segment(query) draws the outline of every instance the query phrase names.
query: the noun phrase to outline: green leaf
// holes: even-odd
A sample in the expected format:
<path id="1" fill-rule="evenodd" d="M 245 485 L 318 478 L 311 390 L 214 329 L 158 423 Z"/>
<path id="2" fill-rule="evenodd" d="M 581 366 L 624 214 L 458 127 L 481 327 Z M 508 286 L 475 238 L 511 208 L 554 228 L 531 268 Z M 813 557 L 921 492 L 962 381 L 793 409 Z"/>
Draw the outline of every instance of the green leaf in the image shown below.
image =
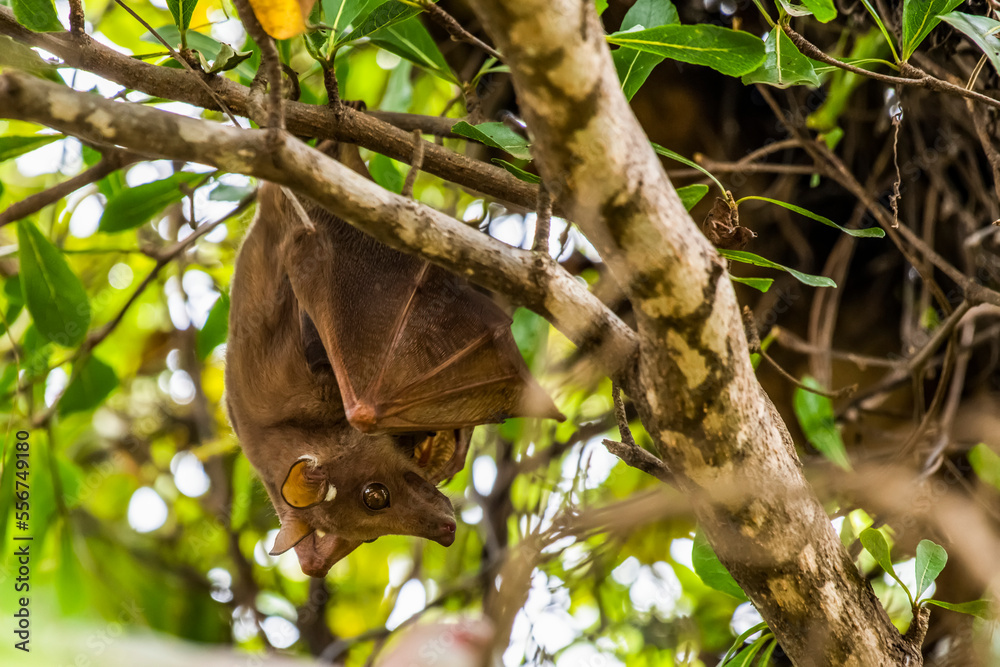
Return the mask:
<path id="1" fill-rule="evenodd" d="M 58 413 L 63 416 L 76 412 L 86 411 L 96 407 L 119 385 L 119 380 L 114 370 L 108 365 L 95 356 L 90 356 L 83 364 L 82 368 L 71 381 L 59 402 Z"/>
<path id="2" fill-rule="evenodd" d="M 199 0 L 166 0 L 167 6 L 174 20 L 176 26 L 183 31 L 189 27 L 192 16 L 198 1 Z"/>
<path id="3" fill-rule="evenodd" d="M 613 61 L 621 84 L 622 91 L 627 100 L 631 99 L 640 88 L 656 65 L 663 61 L 665 57 L 654 54 L 647 53 L 626 47 L 621 47 L 612 52 Z"/>
<path id="4" fill-rule="evenodd" d="M 415 7 L 410 6 L 396 0 L 392 0 L 377 7 L 364 18 L 359 25 L 348 34 L 342 36 L 335 41 L 337 47 L 371 35 L 382 29 L 404 21 L 417 15 L 421 10 Z"/>
<path id="5" fill-rule="evenodd" d="M 837 10 L 832 0 L 803 0 L 803 4 L 819 22 L 826 23 L 837 17 Z"/>
<path id="6" fill-rule="evenodd" d="M 496 122 L 483 123 L 473 126 L 464 121 L 460 121 L 452 127 L 452 132 L 461 136 L 469 138 L 491 147 L 500 149 L 519 159 L 531 160 L 531 156 L 526 139 L 502 123 Z"/>
<path id="7" fill-rule="evenodd" d="M 17 157 L 65 137 L 61 134 L 46 134 L 47 135 L 12 136 L 0 137 L 0 162 Z"/>
<path id="8" fill-rule="evenodd" d="M 771 641 L 771 637 L 769 633 L 768 635 L 763 635 L 753 642 L 751 645 L 730 658 L 729 662 L 723 662 L 721 667 L 750 667 L 754 662 L 756 656 L 767 642 Z"/>
<path id="9" fill-rule="evenodd" d="M 9 67 L 25 71 L 65 86 L 64 80 L 59 76 L 56 66 L 43 59 L 27 45 L 16 41 L 5 35 L 0 35 L 0 67 Z"/>
<path id="10" fill-rule="evenodd" d="M 748 638 L 759 632 L 767 631 L 767 626 L 764 621 L 753 626 L 745 631 L 736 638 L 719 663 L 724 664 L 734 656 L 742 647 Z"/>
<path id="11" fill-rule="evenodd" d="M 110 233 L 125 231 L 142 225 L 148 222 L 170 204 L 180 201 L 185 196 L 179 186 L 183 184 L 191 184 L 205 175 L 186 172 L 177 172 L 171 176 L 161 180 L 126 189 L 108 200 L 99 223 L 99 231 Z"/>
<path id="12" fill-rule="evenodd" d="M 664 60 L 663 56 L 621 46 L 611 54 L 626 98 L 630 100 L 643 84 L 655 66 Z M 680 24 L 680 20 L 675 6 L 668 0 L 638 0 L 625 15 L 620 28 L 620 32 L 658 27 L 663 25 Z"/>
<path id="13" fill-rule="evenodd" d="M 382 28 L 370 36 L 371 42 L 383 49 L 401 57 L 452 83 L 457 83 L 457 78 L 438 48 L 436 43 L 417 16 Z"/>
<path id="14" fill-rule="evenodd" d="M 877 529 L 871 528 L 867 528 L 860 534 L 859 538 L 862 544 L 883 570 L 898 581 L 891 559 L 889 545 L 883 533 Z"/>
<path id="15" fill-rule="evenodd" d="M 884 23 L 871 3 L 871 0 L 860 0 L 875 21 L 891 51 L 895 61 L 899 62 L 900 59 L 896 51 L 893 40 L 884 24 Z"/>
<path id="16" fill-rule="evenodd" d="M 924 539 L 917 545 L 915 563 L 916 587 L 915 598 L 919 600 L 920 596 L 927 590 L 944 568 L 947 563 L 948 555 L 944 548 L 930 540 Z"/>
<path id="17" fill-rule="evenodd" d="M 217 201 L 238 202 L 253 193 L 255 188 L 249 185 L 233 185 L 222 183 L 217 186 L 209 193 L 208 198 L 211 201 Z"/>
<path id="18" fill-rule="evenodd" d="M 57 248 L 49 242 L 36 226 L 26 220 L 20 220 L 17 225 L 18 234 L 21 289 L 29 312 L 38 331 L 47 339 L 66 347 L 76 346 L 85 337 L 91 318 L 90 306 L 83 286 Z"/>
<path id="19" fill-rule="evenodd" d="M 885 537 L 881 531 L 873 528 L 868 528 L 861 532 L 859 539 L 864 547 L 872 556 L 883 570 L 899 583 L 905 592 L 912 606 L 913 600 L 909 590 L 895 572 L 890 555 L 890 550 Z"/>
<path id="20" fill-rule="evenodd" d="M 941 21 L 940 16 L 953 10 L 964 0 L 904 0 L 902 18 L 902 34 L 901 47 L 903 60 L 908 60 L 920 44 L 930 32 Z"/>
<path id="21" fill-rule="evenodd" d="M 190 29 L 186 34 L 186 40 L 188 48 L 193 49 L 209 61 L 216 61 L 224 45 L 208 35 Z M 174 47 L 178 47 L 181 41 L 179 29 L 171 24 L 156 28 L 156 32 Z M 231 69 L 246 79 L 252 79 L 255 75 L 255 69 L 252 64 L 252 60 L 248 59 L 239 63 Z M 140 39 L 155 44 L 161 44 L 152 34 L 146 34 Z M 252 58 L 253 52 L 247 49 Z M 243 52 L 238 52 L 234 53 L 242 55 Z"/>
<path id="22" fill-rule="evenodd" d="M 608 8 L 609 3 L 608 0 L 595 0 L 596 9 L 598 16 L 602 15 L 604 11 Z"/>
<path id="23" fill-rule="evenodd" d="M 3 313 L 3 321 L 0 321 L 0 334 L 6 332 L 8 326 L 13 323 L 20 314 L 24 305 L 24 300 L 19 276 L 15 275 L 8 278 L 4 281 L 3 293 L 6 303 Z"/>
<path id="24" fill-rule="evenodd" d="M 990 484 L 1000 491 L 1000 457 L 985 444 L 979 443 L 972 448 L 968 455 L 968 459 L 974 471 L 984 482 Z"/>
<path id="25" fill-rule="evenodd" d="M 688 212 L 707 194 L 709 187 L 704 184 L 692 184 L 694 185 L 685 186 L 675 189 L 682 203 Z"/>
<path id="26" fill-rule="evenodd" d="M 695 533 L 692 555 L 692 563 L 695 571 L 707 586 L 743 601 L 747 600 L 746 595 L 719 560 L 717 556 L 700 529 Z"/>
<path id="27" fill-rule="evenodd" d="M 799 387 L 794 391 L 793 407 L 799 423 L 807 439 L 824 457 L 845 470 L 852 470 L 840 432 L 835 422 L 835 415 L 831 399 Z M 822 390 L 821 386 L 813 377 L 805 376 L 801 383 L 811 388 Z"/>
<path id="28" fill-rule="evenodd" d="M 623 18 L 620 31 L 624 32 L 637 28 L 648 29 L 671 24 L 681 24 L 676 7 L 670 0 L 637 0 L 628 11 Z"/>
<path id="29" fill-rule="evenodd" d="M 819 222 L 823 224 L 837 229 L 851 236 L 861 238 L 883 238 L 885 235 L 885 231 L 878 227 L 872 227 L 864 229 L 851 229 L 841 226 L 827 218 L 792 204 L 778 200 L 759 196 L 747 196 L 739 200 L 737 204 L 744 201 L 753 200 L 763 201 L 777 205 Z"/>
<path id="30" fill-rule="evenodd" d="M 222 293 L 211 309 L 203 327 L 197 332 L 196 341 L 196 354 L 199 360 L 205 360 L 217 346 L 225 342 L 228 334 L 228 324 L 230 305 L 230 300 L 228 294 Z"/>
<path id="31" fill-rule="evenodd" d="M 322 0 L 322 6 L 324 18 L 324 25 L 328 26 L 335 34 L 340 34 L 360 16 L 366 16 L 378 5 L 383 4 L 386 0 Z"/>
<path id="32" fill-rule="evenodd" d="M 406 112 L 410 108 L 413 98 L 413 83 L 411 79 L 413 64 L 406 60 L 401 60 L 399 64 L 393 69 L 388 78 L 385 89 L 379 104 L 379 108 L 384 111 Z"/>
<path id="33" fill-rule="evenodd" d="M 517 178 L 526 182 L 536 184 L 542 182 L 540 177 L 521 168 L 505 160 L 494 158 L 491 161 L 509 172 Z"/>
<path id="34" fill-rule="evenodd" d="M 719 254 L 729 260 L 785 271 L 804 284 L 815 287 L 836 287 L 836 283 L 830 278 L 808 274 L 781 265 L 749 252 L 743 251 L 718 249 Z"/>
<path id="35" fill-rule="evenodd" d="M 244 51 L 238 52 L 234 51 L 232 47 L 227 44 L 221 44 L 219 52 L 210 66 L 203 53 L 199 53 L 199 58 L 201 62 L 202 68 L 207 74 L 213 74 L 234 69 L 244 62 L 250 59 L 253 55 L 253 51 Z"/>
<path id="36" fill-rule="evenodd" d="M 765 60 L 764 43 L 752 34 L 712 25 L 700 24 L 696 25 L 669 25 L 638 31 L 614 33 L 606 38 L 611 43 L 693 64 L 708 66 L 724 74 L 735 76 L 741 76 L 755 70 Z"/>
<path id="37" fill-rule="evenodd" d="M 787 35 L 778 26 L 770 31 L 765 41 L 765 60 L 759 68 L 741 78 L 743 84 L 762 83 L 781 88 L 803 84 L 817 87 L 821 84 L 813 68 L 813 61 L 800 53 Z"/>
<path id="38" fill-rule="evenodd" d="M 777 640 L 772 635 L 770 642 L 765 650 L 761 654 L 760 660 L 758 662 L 758 667 L 770 667 L 772 656 L 778 644 Z"/>
<path id="39" fill-rule="evenodd" d="M 727 191 L 716 177 L 704 168 L 696 163 L 677 153 L 651 141 L 652 146 L 657 153 L 686 165 L 699 171 L 714 181 L 722 193 L 724 197 L 728 197 Z"/>
<path id="40" fill-rule="evenodd" d="M 63 31 L 64 27 L 59 21 L 53 0 L 12 0 L 11 4 L 15 17 L 19 23 L 28 29 L 35 32 L 46 32 Z"/>
<path id="41" fill-rule="evenodd" d="M 401 193 L 405 181 L 405 177 L 395 165 L 394 161 L 386 156 L 376 153 L 371 159 L 368 164 L 369 171 L 376 183 L 388 190 L 397 194 Z"/>
<path id="42" fill-rule="evenodd" d="M 941 15 L 940 18 L 970 38 L 985 54 L 997 72 L 1000 72 L 1000 22 L 991 18 L 966 14 L 961 12 L 954 11 L 949 13 Z"/>
<path id="43" fill-rule="evenodd" d="M 730 274 L 730 279 L 735 282 L 747 285 L 763 293 L 767 292 L 773 284 L 774 280 L 769 278 L 738 277 Z"/>
<path id="44" fill-rule="evenodd" d="M 945 609 L 965 614 L 972 615 L 987 621 L 994 620 L 995 616 L 992 609 L 991 601 L 983 599 L 962 603 L 951 603 L 932 599 L 924 600 L 924 604 L 934 605 Z"/>

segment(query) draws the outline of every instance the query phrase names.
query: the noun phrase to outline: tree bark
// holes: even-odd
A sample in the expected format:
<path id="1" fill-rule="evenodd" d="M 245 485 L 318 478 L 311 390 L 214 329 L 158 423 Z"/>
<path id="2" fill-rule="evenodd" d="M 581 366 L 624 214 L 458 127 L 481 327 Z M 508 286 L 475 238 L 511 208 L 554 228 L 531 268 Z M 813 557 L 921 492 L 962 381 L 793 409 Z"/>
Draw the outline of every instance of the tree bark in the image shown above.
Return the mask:
<path id="1" fill-rule="evenodd" d="M 576 0 L 477 0 L 473 6 L 510 67 L 520 107 L 534 141 L 532 150 L 547 190 L 596 246 L 634 307 L 639 330 L 639 383 L 631 392 L 644 424 L 681 488 L 694 497 L 697 516 L 719 557 L 746 592 L 796 665 L 855 665 L 920 664 L 920 652 L 899 634 L 840 542 L 822 506 L 804 479 L 787 428 L 754 377 L 737 301 L 722 260 L 689 217 L 620 90 L 618 80 L 593 3 Z"/>

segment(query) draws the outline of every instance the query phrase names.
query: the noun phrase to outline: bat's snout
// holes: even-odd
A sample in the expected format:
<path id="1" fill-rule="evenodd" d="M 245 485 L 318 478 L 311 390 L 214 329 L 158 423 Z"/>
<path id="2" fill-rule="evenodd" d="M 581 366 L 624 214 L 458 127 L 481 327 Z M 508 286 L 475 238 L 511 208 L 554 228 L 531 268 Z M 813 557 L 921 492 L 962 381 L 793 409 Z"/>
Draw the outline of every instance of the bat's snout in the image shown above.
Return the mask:
<path id="1" fill-rule="evenodd" d="M 450 546 L 454 543 L 456 534 L 456 524 L 452 521 L 447 521 L 440 525 L 437 536 L 432 538 L 436 542 L 446 547 Z"/>

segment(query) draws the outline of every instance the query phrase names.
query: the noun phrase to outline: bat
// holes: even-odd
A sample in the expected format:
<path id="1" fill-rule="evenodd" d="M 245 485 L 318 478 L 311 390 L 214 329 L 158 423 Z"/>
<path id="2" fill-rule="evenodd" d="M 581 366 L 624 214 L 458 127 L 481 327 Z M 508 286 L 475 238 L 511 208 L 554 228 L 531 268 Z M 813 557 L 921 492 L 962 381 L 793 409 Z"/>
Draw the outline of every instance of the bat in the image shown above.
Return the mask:
<path id="1" fill-rule="evenodd" d="M 549 397 L 531 376 L 510 333 L 510 318 L 493 302 L 453 274 L 381 244 L 326 211 L 267 182 L 259 190 L 257 216 L 239 252 L 232 284 L 226 371 L 227 409 L 243 450 L 264 483 L 281 524 L 272 554 L 295 548 L 304 572 L 318 577 L 361 544 L 387 534 L 416 535 L 449 546 L 455 539 L 454 511 L 448 498 L 435 487 L 463 467 L 473 426 L 520 415 L 563 419 Z"/>

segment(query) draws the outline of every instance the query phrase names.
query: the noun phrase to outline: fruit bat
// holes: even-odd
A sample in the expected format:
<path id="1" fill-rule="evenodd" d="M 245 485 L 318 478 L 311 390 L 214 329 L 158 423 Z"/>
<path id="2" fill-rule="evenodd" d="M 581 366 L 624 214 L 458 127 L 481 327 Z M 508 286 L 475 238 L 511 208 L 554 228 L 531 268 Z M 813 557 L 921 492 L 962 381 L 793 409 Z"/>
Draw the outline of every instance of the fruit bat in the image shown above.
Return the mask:
<path id="1" fill-rule="evenodd" d="M 361 544 L 387 534 L 416 535 L 449 546 L 455 539 L 454 511 L 449 500 L 435 486 L 463 467 L 473 426 L 514 416 L 563 417 L 529 373 L 510 334 L 510 319 L 492 301 L 449 272 L 384 246 L 326 211 L 271 183 L 259 190 L 257 216 L 239 252 L 233 277 L 225 380 L 229 417 L 247 457 L 260 475 L 282 524 L 271 554 L 295 548 L 304 572 L 318 577 Z"/>

